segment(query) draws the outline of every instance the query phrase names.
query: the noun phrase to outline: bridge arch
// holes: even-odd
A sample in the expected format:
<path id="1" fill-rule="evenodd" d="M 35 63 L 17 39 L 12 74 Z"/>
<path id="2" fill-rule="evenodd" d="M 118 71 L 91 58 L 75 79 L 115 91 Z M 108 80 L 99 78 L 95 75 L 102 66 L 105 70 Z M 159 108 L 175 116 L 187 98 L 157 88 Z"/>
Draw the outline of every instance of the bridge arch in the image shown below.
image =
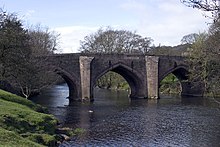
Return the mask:
<path id="1" fill-rule="evenodd" d="M 120 75 L 126 80 L 129 85 L 131 90 L 130 97 L 131 98 L 143 98 L 145 94 L 144 93 L 145 90 L 142 88 L 146 86 L 143 86 L 144 83 L 138 75 L 141 75 L 137 73 L 138 72 L 134 70 L 130 67 L 129 67 L 122 63 L 117 63 L 113 65 L 112 65 L 108 68 L 104 69 L 96 75 L 92 75 L 94 76 L 93 80 L 94 79 L 91 84 L 91 93 L 93 98 L 93 90 L 96 85 L 96 81 L 101 77 L 107 73 L 107 72 L 112 71 Z"/>
<path id="2" fill-rule="evenodd" d="M 78 81 L 77 80 L 76 76 L 72 73 L 72 74 L 69 73 L 63 69 L 57 67 L 53 68 L 55 69 L 54 72 L 59 75 L 64 79 L 68 86 L 69 90 L 69 95 L 68 97 L 70 102 L 73 101 L 80 100 L 80 88 L 79 90 L 80 85 Z"/>
<path id="3" fill-rule="evenodd" d="M 189 72 L 187 67 L 182 65 L 183 66 L 179 65 L 181 66 L 175 66 L 167 71 L 166 73 L 159 77 L 159 87 L 161 82 L 166 76 L 169 76 L 167 75 L 171 74 L 175 75 L 178 80 L 179 80 L 181 87 L 181 95 L 185 95 L 184 94 L 188 89 L 187 85 L 189 84 L 188 81 L 188 76 Z"/>

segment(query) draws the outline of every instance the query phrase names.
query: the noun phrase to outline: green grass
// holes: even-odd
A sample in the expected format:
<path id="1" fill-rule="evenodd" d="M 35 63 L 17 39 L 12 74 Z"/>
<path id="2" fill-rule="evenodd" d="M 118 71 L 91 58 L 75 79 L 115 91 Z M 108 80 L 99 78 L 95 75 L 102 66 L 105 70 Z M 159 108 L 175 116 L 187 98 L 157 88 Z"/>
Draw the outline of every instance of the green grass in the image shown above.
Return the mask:
<path id="1" fill-rule="evenodd" d="M 42 112 L 47 113 L 47 112 L 46 108 L 42 107 L 42 106 L 35 104 L 34 103 L 30 101 L 25 99 L 25 98 L 18 96 L 14 94 L 12 94 L 8 92 L 4 91 L 0 89 L 0 99 L 16 103 L 24 105 L 38 112 Z"/>
<path id="2" fill-rule="evenodd" d="M 6 130 L 7 129 L 0 128 L 0 147 L 20 147 L 18 146 L 27 147 L 39 147 L 44 146 L 39 144 L 38 144 L 29 140 L 26 140 L 28 139 L 22 137 L 16 133 L 15 132 Z"/>
<path id="3" fill-rule="evenodd" d="M 16 95 L 0 90 L 0 146 L 41 146 L 40 144 L 48 146 L 55 146 L 56 142 L 55 136 L 54 136 L 57 123 L 57 120 L 51 115 L 40 112 L 45 112 L 45 108 L 35 104 L 30 101 Z"/>

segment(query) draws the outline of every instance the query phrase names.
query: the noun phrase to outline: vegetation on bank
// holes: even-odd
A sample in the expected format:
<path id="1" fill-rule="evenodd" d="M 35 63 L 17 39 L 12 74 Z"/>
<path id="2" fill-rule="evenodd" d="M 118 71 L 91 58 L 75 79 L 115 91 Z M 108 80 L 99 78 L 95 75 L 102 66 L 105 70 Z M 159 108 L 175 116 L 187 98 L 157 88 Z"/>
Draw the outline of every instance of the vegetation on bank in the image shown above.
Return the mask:
<path id="1" fill-rule="evenodd" d="M 181 92 L 181 86 L 180 82 L 175 75 L 171 74 L 170 74 L 167 76 L 161 81 L 160 86 L 160 93 L 163 94 L 180 94 Z"/>
<path id="2" fill-rule="evenodd" d="M 58 122 L 56 118 L 50 114 L 42 113 L 46 110 L 40 106 L 35 104 L 30 101 L 18 96 L 2 90 L 0 90 L 0 105 L 1 109 L 0 114 L 0 146 L 11 146 L 9 147 L 18 146 L 56 146 L 58 137 L 55 135 L 56 127 Z"/>
<path id="3" fill-rule="evenodd" d="M 28 27 L 23 24 L 23 20 L 20 20 L 16 13 L 11 13 L 4 10 L 0 8 L 0 71 L 0 88 L 5 90 L 14 92 L 28 98 L 32 95 L 38 93 L 42 89 L 55 83 L 57 79 L 57 75 L 54 71 L 54 69 L 50 69 L 45 63 L 47 56 L 53 54 L 58 48 L 58 39 L 59 35 L 57 33 L 39 25 Z M 44 56 L 44 59 L 39 57 Z"/>

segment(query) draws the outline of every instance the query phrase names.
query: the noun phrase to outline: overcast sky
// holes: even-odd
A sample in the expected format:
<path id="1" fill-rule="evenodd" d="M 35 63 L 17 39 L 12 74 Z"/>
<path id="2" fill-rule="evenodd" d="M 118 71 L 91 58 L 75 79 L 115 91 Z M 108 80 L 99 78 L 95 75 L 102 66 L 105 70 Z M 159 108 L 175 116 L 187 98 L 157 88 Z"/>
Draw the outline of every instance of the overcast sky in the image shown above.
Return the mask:
<path id="1" fill-rule="evenodd" d="M 180 0 L 56 0 L 6 0 L 0 0 L 0 7 L 10 12 L 16 12 L 25 22 L 25 24 L 40 24 L 44 26 L 48 26 L 50 29 L 60 33 L 61 49 L 66 53 L 77 52 L 80 44 L 79 41 L 84 39 L 83 38 L 87 35 L 98 30 L 101 27 L 105 27 L 109 26 L 115 29 L 125 29 L 131 31 L 135 31 L 143 37 L 150 37 L 154 40 L 153 44 L 158 45 L 172 45 L 170 46 L 178 45 L 183 36 L 192 33 L 197 33 L 205 31 L 208 27 L 207 22 L 211 21 L 204 17 L 201 11 L 187 7 L 180 3 Z"/>

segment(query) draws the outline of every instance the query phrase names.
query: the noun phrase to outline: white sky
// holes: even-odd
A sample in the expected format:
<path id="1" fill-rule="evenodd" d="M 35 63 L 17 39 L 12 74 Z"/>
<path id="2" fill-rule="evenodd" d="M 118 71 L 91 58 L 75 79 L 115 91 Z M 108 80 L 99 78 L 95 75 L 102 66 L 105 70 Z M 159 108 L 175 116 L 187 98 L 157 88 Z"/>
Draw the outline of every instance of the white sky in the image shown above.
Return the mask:
<path id="1" fill-rule="evenodd" d="M 150 37 L 154 40 L 153 44 L 158 45 L 172 45 L 170 46 L 178 45 L 183 36 L 192 33 L 197 33 L 205 31 L 208 27 L 207 22 L 211 20 L 204 17 L 201 11 L 187 7 L 180 3 L 180 0 L 64 0 L 60 1 L 52 0 L 21 0 L 17 1 L 13 0 L 0 0 L 0 7 L 10 12 L 16 12 L 24 20 L 26 24 L 40 24 L 44 26 L 47 26 L 51 29 L 61 34 L 60 39 L 62 52 L 66 53 L 77 52 L 80 45 L 79 41 L 83 39 L 85 36 L 97 31 L 101 27 L 105 27 L 109 26 L 114 29 L 123 29 L 131 31 L 135 31 L 143 37 Z"/>

